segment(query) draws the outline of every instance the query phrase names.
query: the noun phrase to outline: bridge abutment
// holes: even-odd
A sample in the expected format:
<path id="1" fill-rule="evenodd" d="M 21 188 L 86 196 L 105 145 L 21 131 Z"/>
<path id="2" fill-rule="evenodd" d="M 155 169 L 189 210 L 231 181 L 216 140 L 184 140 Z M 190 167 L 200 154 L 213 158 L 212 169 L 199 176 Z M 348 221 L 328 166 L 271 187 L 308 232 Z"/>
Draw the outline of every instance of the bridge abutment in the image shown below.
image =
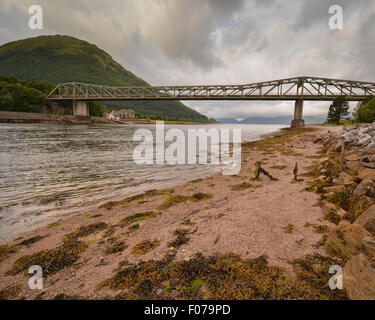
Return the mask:
<path id="1" fill-rule="evenodd" d="M 89 118 L 89 110 L 88 101 L 84 100 L 73 100 L 73 115 L 80 118 L 86 117 L 84 118 Z"/>
<path id="2" fill-rule="evenodd" d="M 304 127 L 305 125 L 305 123 L 302 117 L 303 117 L 303 99 L 298 99 L 295 101 L 295 105 L 294 118 L 291 123 L 291 128 L 297 128 Z"/>

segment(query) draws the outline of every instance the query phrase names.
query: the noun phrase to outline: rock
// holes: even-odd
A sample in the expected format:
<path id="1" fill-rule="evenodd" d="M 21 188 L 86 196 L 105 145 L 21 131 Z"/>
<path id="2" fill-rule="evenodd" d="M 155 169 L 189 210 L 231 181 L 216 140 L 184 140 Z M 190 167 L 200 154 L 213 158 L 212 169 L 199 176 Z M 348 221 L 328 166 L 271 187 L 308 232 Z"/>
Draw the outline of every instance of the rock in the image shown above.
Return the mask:
<path id="1" fill-rule="evenodd" d="M 156 290 L 156 295 L 159 296 L 163 294 L 163 289 L 159 288 Z"/>
<path id="2" fill-rule="evenodd" d="M 372 267 L 371 262 L 368 257 L 364 254 L 359 254 L 359 255 L 351 257 L 349 261 L 346 264 L 343 270 L 343 281 L 344 289 L 346 289 L 349 298 L 353 300 L 375 300 L 375 269 Z"/>
<path id="3" fill-rule="evenodd" d="M 358 178 L 362 180 L 367 179 L 375 180 L 375 170 L 373 169 L 362 167 L 358 169 Z"/>
<path id="4" fill-rule="evenodd" d="M 335 211 L 337 210 L 337 206 L 334 204 L 325 200 L 322 200 L 321 202 L 324 206 L 325 208 L 329 210 L 333 210 Z"/>
<path id="5" fill-rule="evenodd" d="M 323 195 L 326 199 L 334 199 L 336 195 L 336 193 L 334 192 L 330 192 Z"/>
<path id="6" fill-rule="evenodd" d="M 357 155 L 353 154 L 354 155 L 349 155 L 345 157 L 346 161 L 358 161 L 359 159 Z"/>
<path id="7" fill-rule="evenodd" d="M 367 162 L 360 162 L 359 165 L 366 168 L 375 169 L 375 163 L 371 162 L 365 163 Z"/>
<path id="8" fill-rule="evenodd" d="M 355 195 L 358 197 L 365 196 L 363 195 L 370 197 L 375 197 L 375 184 L 371 179 L 365 178 L 367 179 L 362 180 L 362 182 L 358 185 L 354 191 L 354 195 Z"/>
<path id="9" fill-rule="evenodd" d="M 345 218 L 344 217 L 347 213 L 348 212 L 343 209 L 339 207 L 336 212 L 336 214 L 340 216 L 341 218 Z"/>
<path id="10" fill-rule="evenodd" d="M 358 170 L 360 167 L 359 162 L 357 161 L 346 161 L 346 167 L 350 170 L 354 171 L 358 171 Z"/>
<path id="11" fill-rule="evenodd" d="M 314 139 L 313 143 L 316 144 L 322 141 L 322 139 L 323 138 L 319 137 L 315 139 Z"/>
<path id="12" fill-rule="evenodd" d="M 359 225 L 366 229 L 369 232 L 374 236 L 375 236 L 375 205 L 373 205 L 364 212 L 356 219 L 354 223 Z"/>
<path id="13" fill-rule="evenodd" d="M 321 182 L 325 182 L 326 178 L 327 177 L 323 175 L 321 176 L 320 176 L 314 179 L 313 181 Z"/>
<path id="14" fill-rule="evenodd" d="M 344 185 L 340 185 L 338 186 L 324 187 L 326 188 L 322 189 L 328 193 L 332 193 L 331 192 L 337 193 L 341 192 L 345 190 L 345 186 Z"/>
<path id="15" fill-rule="evenodd" d="M 375 162 L 375 155 L 370 155 L 366 158 L 368 158 L 369 162 Z"/>
<path id="16" fill-rule="evenodd" d="M 366 237 L 368 238 L 364 238 L 362 243 L 363 247 L 363 251 L 365 255 L 369 258 L 373 265 L 374 263 L 375 265 L 375 242 L 374 238 L 370 237 Z"/>
<path id="17" fill-rule="evenodd" d="M 327 239 L 325 247 L 327 251 L 331 253 L 339 256 L 345 258 L 349 258 L 353 255 L 361 253 L 363 248 L 362 244 L 362 240 L 372 235 L 359 224 L 351 224 L 346 221 L 342 221 L 338 226 L 329 233 Z"/>
<path id="18" fill-rule="evenodd" d="M 351 185 L 354 181 L 354 180 L 352 176 L 344 172 L 341 172 L 338 177 L 338 178 L 333 181 L 335 184 L 342 185 Z"/>

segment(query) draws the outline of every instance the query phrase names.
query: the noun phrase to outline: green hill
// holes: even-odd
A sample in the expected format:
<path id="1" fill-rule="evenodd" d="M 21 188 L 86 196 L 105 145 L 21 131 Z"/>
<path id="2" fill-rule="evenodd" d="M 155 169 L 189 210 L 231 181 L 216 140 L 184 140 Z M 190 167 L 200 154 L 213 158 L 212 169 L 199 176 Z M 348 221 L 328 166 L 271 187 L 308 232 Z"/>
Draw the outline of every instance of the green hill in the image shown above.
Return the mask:
<path id="1" fill-rule="evenodd" d="M 12 75 L 24 80 L 36 79 L 55 83 L 70 82 L 80 82 L 118 86 L 148 86 L 149 84 L 129 71 L 125 69 L 108 54 L 94 45 L 70 36 L 54 35 L 56 36 L 42 36 L 11 42 L 0 47 L 0 73 L 4 75 Z M 187 107 L 179 101 L 124 101 L 122 102 L 108 102 L 104 103 L 110 108 L 125 108 L 132 109 L 141 114 L 166 116 L 197 121 L 208 121 L 207 117 Z"/>

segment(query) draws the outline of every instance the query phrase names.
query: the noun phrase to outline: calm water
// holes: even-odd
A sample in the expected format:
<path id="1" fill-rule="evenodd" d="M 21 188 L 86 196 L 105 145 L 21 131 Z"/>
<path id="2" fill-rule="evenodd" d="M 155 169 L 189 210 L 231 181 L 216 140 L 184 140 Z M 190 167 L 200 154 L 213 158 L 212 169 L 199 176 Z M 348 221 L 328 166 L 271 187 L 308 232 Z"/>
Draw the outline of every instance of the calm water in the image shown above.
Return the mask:
<path id="1" fill-rule="evenodd" d="M 68 214 L 72 215 L 84 211 L 88 213 L 107 201 L 121 199 L 147 190 L 171 187 L 201 177 L 208 175 L 217 170 L 218 166 L 208 165 L 136 165 L 133 161 L 133 149 L 140 143 L 132 141 L 134 133 L 142 126 L 109 125 L 89 125 L 85 126 L 59 125 L 46 125 L 0 124 L 0 243 L 14 237 L 17 233 L 56 221 L 63 215 Z M 242 141 L 258 139 L 261 135 L 280 129 L 284 125 L 225 125 L 175 126 L 167 125 L 166 131 L 173 127 L 185 130 L 192 128 L 242 128 Z M 154 125 L 145 125 L 141 127 L 154 131 Z"/>

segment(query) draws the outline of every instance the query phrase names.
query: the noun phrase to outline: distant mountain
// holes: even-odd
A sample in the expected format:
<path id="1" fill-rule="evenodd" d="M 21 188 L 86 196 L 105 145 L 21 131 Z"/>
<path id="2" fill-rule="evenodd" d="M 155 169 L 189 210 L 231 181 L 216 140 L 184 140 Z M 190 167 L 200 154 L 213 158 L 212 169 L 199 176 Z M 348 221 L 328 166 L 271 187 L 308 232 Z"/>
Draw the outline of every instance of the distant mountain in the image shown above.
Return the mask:
<path id="1" fill-rule="evenodd" d="M 96 46 L 87 42 L 68 36 L 57 35 L 53 36 L 42 36 L 11 42 L 0 46 L 0 74 L 7 75 L 13 75 L 20 79 L 27 80 L 37 79 L 55 83 L 70 82 L 80 82 L 118 86 L 149 86 L 149 84 L 129 71 L 125 69 L 107 53 Z M 182 118 L 197 121 L 208 121 L 207 117 L 177 101 L 125 101 L 121 102 L 106 102 L 108 107 L 133 109 L 140 113 Z"/>
<path id="2" fill-rule="evenodd" d="M 216 119 L 219 121 L 223 123 L 232 124 L 290 124 L 292 119 L 293 119 L 293 116 L 283 116 L 279 117 L 263 117 L 239 118 L 236 119 L 232 118 L 222 118 Z M 305 117 L 304 117 L 306 125 L 307 124 L 313 124 L 322 123 L 326 121 L 326 116 L 307 116 Z"/>

